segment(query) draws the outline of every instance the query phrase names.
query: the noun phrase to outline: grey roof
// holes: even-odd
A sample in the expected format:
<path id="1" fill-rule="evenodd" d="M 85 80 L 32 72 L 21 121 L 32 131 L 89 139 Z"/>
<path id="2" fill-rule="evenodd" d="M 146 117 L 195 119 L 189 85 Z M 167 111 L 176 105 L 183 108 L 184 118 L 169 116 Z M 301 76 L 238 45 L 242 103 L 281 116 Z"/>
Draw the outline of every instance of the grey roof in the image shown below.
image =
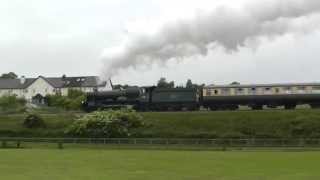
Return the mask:
<path id="1" fill-rule="evenodd" d="M 24 89 L 31 85 L 36 79 L 37 78 L 27 78 L 24 84 L 23 85 L 20 81 L 20 79 L 4 79 L 0 78 L 0 89 Z"/>
<path id="2" fill-rule="evenodd" d="M 58 77 L 48 77 L 48 78 L 41 76 L 37 78 L 26 78 L 26 79 L 25 83 L 21 83 L 20 79 L 1 79 L 0 77 L 0 89 L 24 89 L 31 85 L 35 80 L 39 79 L 38 78 L 43 78 L 45 80 L 55 88 L 74 87 L 102 87 L 106 86 L 106 82 L 100 81 L 99 77 L 95 76 L 89 76 L 69 77 L 64 77 L 66 78 Z"/>
<path id="3" fill-rule="evenodd" d="M 277 83 L 273 84 L 251 84 L 229 85 L 211 85 L 205 86 L 208 88 L 243 88 L 260 87 L 280 87 L 303 86 L 320 86 L 320 83 Z"/>

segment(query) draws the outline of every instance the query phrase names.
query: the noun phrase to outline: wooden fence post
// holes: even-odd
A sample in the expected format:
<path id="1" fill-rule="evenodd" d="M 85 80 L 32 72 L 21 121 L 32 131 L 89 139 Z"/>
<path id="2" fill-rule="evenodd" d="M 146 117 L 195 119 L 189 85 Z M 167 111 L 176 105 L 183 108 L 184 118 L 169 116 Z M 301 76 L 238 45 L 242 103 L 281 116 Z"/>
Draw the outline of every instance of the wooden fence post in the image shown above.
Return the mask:
<path id="1" fill-rule="evenodd" d="M 17 144 L 17 148 L 20 148 L 21 147 L 21 143 L 18 139 Z"/>
<path id="2" fill-rule="evenodd" d="M 59 149 L 63 149 L 63 144 L 60 140 L 58 143 L 58 147 Z"/>
<path id="3" fill-rule="evenodd" d="M 7 143 L 4 139 L 2 142 L 2 148 L 6 148 L 7 144 Z"/>

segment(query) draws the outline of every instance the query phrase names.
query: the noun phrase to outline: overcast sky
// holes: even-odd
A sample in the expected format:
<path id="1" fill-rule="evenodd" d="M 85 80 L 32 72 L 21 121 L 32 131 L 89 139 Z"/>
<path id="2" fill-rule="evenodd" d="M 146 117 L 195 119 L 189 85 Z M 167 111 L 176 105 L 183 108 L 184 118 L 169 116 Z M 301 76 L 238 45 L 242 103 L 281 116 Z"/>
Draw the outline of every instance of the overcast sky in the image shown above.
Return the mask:
<path id="1" fill-rule="evenodd" d="M 22 0 L 0 0 L 0 73 L 12 71 L 29 77 L 44 76 L 60 76 L 64 73 L 68 76 L 89 75 L 102 75 L 103 62 L 102 57 L 110 49 L 119 45 L 126 39 L 134 34 L 152 31 L 159 28 L 163 24 L 195 15 L 199 13 L 212 11 L 217 7 L 221 5 L 239 9 L 248 3 L 255 2 L 254 0 L 137 0 L 33 0 L 26 1 Z M 221 47 L 217 47 L 206 56 L 181 60 L 171 60 L 164 64 L 158 64 L 139 66 L 135 69 L 131 68 L 122 70 L 113 79 L 114 83 L 148 85 L 153 84 L 161 77 L 165 77 L 170 80 L 175 80 L 177 85 L 184 83 L 189 78 L 198 83 L 215 84 L 222 84 L 237 81 L 244 83 L 312 82 L 320 82 L 320 58 L 320 32 L 317 28 L 307 33 L 294 34 L 288 33 L 282 36 L 273 38 L 260 38 L 258 46 L 241 47 L 237 52 L 227 52 Z"/>

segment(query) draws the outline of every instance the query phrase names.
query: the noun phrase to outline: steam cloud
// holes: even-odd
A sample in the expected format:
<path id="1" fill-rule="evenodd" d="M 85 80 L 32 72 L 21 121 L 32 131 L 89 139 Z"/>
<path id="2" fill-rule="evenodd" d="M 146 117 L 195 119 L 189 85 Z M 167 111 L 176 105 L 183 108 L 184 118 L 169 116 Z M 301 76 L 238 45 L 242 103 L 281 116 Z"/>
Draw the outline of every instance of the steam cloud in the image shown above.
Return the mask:
<path id="1" fill-rule="evenodd" d="M 188 20 L 182 20 L 166 25 L 156 33 L 152 35 L 142 35 L 133 37 L 115 52 L 104 55 L 103 60 L 105 64 L 103 71 L 105 79 L 118 73 L 120 69 L 124 69 L 137 66 L 143 64 L 158 62 L 164 62 L 173 59 L 181 59 L 196 56 L 206 56 L 213 45 L 219 45 L 223 47 L 228 51 L 237 51 L 239 47 L 246 46 L 247 42 L 251 40 L 256 40 L 260 37 L 275 37 L 283 35 L 287 33 L 304 32 L 317 29 L 319 24 L 313 23 L 306 23 L 310 17 L 317 16 L 320 11 L 320 0 L 267 0 L 245 6 L 240 10 L 223 7 L 216 8 L 212 13 L 201 15 Z"/>

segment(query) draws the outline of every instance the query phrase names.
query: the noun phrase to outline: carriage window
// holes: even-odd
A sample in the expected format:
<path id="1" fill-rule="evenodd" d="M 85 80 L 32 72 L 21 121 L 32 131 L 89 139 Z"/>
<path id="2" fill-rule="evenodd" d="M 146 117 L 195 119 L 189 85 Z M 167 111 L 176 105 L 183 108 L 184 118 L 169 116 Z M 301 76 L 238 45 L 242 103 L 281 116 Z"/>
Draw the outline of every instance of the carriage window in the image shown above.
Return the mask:
<path id="1" fill-rule="evenodd" d="M 206 92 L 207 96 L 211 96 L 211 92 L 210 89 L 207 89 L 207 94 Z"/>
<path id="2" fill-rule="evenodd" d="M 221 94 L 225 95 L 229 95 L 230 93 L 230 89 L 226 88 L 222 89 L 221 90 Z"/>
<path id="3" fill-rule="evenodd" d="M 285 87 L 283 88 L 285 92 L 285 93 L 290 94 L 292 92 L 292 88 L 290 87 Z"/>
<path id="4" fill-rule="evenodd" d="M 214 94 L 217 95 L 218 95 L 218 90 L 214 90 Z"/>
<path id="5" fill-rule="evenodd" d="M 249 94 L 256 94 L 257 90 L 255 87 L 249 89 Z"/>
<path id="6" fill-rule="evenodd" d="M 244 94 L 244 89 L 243 88 L 240 88 L 236 89 L 236 94 Z"/>
<path id="7" fill-rule="evenodd" d="M 265 89 L 264 87 L 264 93 L 268 94 L 272 93 L 271 88 L 270 87 L 266 87 Z"/>
<path id="8" fill-rule="evenodd" d="M 312 92 L 315 93 L 320 93 L 320 86 L 316 86 L 312 87 Z"/>

